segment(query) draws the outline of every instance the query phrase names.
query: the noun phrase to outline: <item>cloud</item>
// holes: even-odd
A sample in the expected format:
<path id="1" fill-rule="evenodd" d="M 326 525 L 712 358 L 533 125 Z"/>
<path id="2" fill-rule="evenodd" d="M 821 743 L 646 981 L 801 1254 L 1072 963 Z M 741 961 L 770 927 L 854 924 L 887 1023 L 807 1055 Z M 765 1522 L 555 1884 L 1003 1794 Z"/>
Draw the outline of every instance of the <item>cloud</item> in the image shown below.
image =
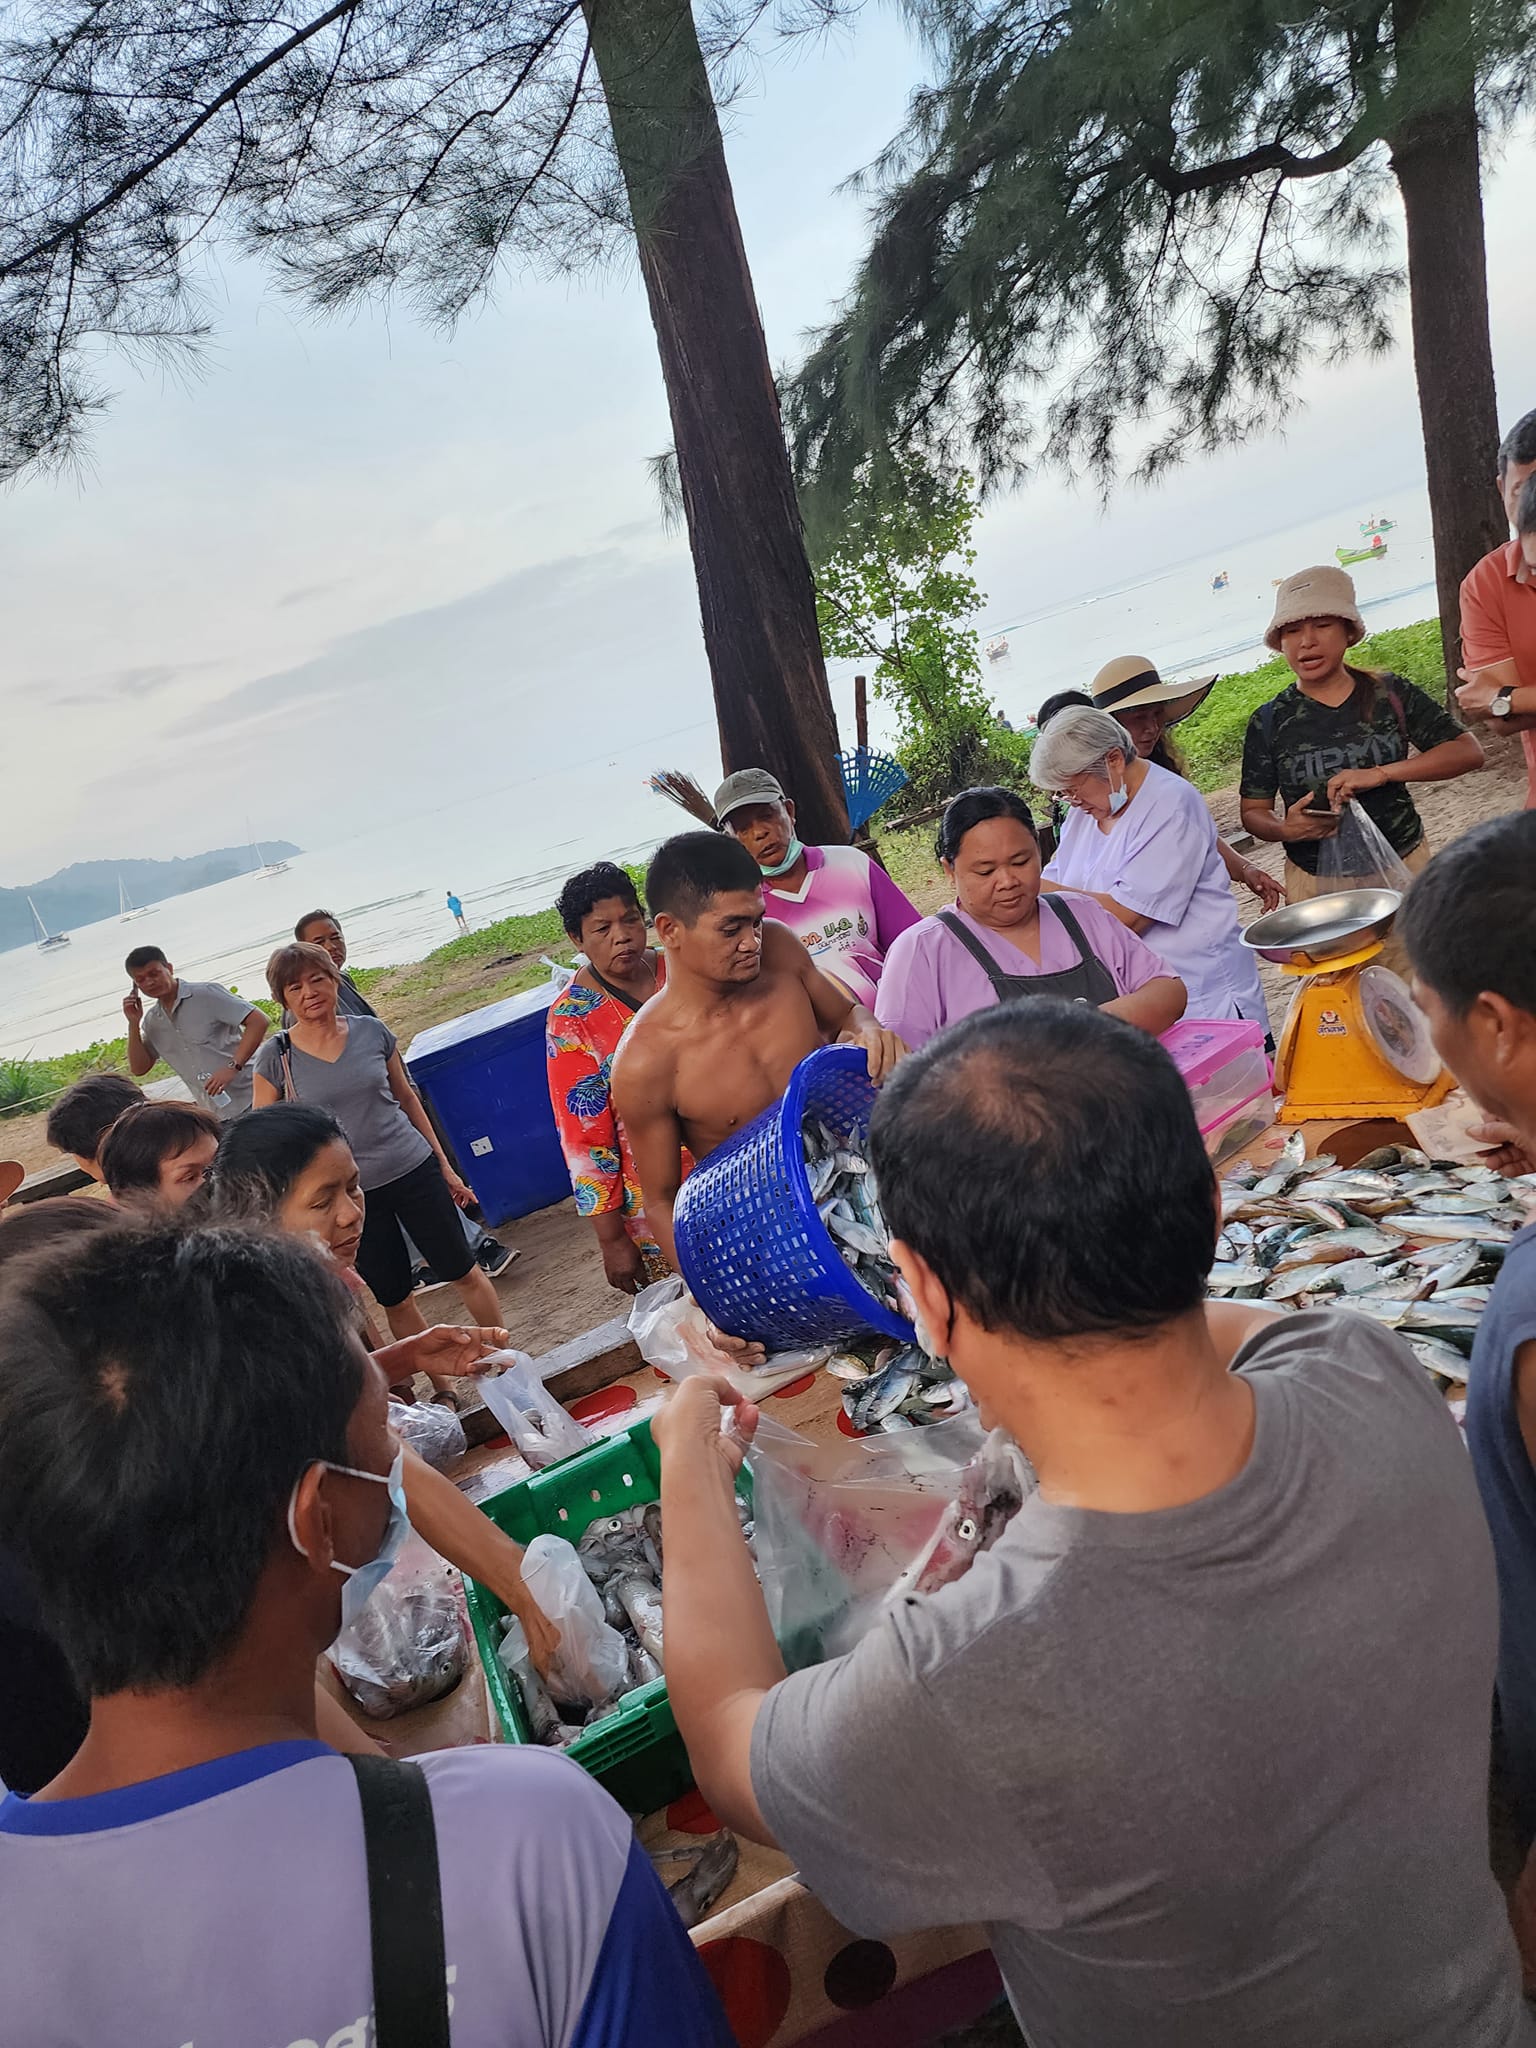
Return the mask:
<path id="1" fill-rule="evenodd" d="M 122 699 L 139 700 L 153 696 L 182 677 L 213 665 L 206 662 L 176 664 L 163 663 L 129 667 L 109 673 L 82 688 L 52 696 L 51 701 L 60 706 L 79 706 L 108 703 Z"/>

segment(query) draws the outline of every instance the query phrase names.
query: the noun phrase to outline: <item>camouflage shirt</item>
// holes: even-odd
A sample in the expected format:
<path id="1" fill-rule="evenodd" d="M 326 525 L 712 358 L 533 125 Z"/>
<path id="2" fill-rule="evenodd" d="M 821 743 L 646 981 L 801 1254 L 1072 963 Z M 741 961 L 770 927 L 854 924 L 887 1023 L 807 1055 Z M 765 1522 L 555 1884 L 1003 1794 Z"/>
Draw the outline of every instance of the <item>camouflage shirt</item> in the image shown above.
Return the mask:
<path id="1" fill-rule="evenodd" d="M 1245 733 L 1240 788 L 1241 797 L 1270 801 L 1278 794 L 1285 809 L 1311 791 L 1324 790 L 1330 777 L 1344 770 L 1388 765 L 1460 737 L 1463 730 L 1442 706 L 1407 679 L 1394 673 L 1382 680 L 1369 722 L 1360 720 L 1350 699 L 1334 708 L 1305 696 L 1294 682 L 1251 716 Z M 1423 826 L 1408 786 L 1393 781 L 1356 798 L 1399 856 L 1412 851 L 1423 838 Z M 1309 874 L 1317 873 L 1320 841 L 1295 841 L 1285 844 L 1286 858 Z"/>

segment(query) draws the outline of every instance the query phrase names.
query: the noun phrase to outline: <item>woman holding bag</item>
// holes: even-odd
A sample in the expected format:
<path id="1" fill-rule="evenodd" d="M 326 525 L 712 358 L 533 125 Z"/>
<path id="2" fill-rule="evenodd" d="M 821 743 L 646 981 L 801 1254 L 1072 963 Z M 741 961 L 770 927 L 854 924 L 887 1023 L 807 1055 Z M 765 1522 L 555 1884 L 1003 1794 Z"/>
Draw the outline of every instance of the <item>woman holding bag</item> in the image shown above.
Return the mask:
<path id="1" fill-rule="evenodd" d="M 254 1064 L 253 1110 L 285 1099 L 327 1109 L 336 1117 L 354 1156 L 368 1208 L 354 1263 L 381 1306 L 396 1339 L 419 1333 L 428 1326 L 412 1296 L 411 1261 L 403 1231 L 407 1231 L 437 1273 L 454 1284 L 474 1324 L 491 1326 L 502 1320 L 496 1288 L 476 1263 L 454 1209 L 471 1205 L 475 1196 L 450 1165 L 403 1066 L 395 1036 L 377 1017 L 338 1015 L 339 973 L 330 955 L 319 946 L 295 943 L 277 949 L 267 964 L 267 979 L 273 1000 L 292 1014 L 292 1026 L 267 1038 Z"/>

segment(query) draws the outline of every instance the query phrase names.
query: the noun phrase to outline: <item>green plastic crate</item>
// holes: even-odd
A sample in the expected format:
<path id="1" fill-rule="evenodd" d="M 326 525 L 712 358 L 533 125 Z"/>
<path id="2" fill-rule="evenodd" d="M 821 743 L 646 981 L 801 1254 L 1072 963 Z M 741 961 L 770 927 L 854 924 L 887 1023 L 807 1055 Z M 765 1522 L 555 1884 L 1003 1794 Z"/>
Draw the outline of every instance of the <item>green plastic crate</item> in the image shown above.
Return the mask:
<path id="1" fill-rule="evenodd" d="M 490 1498 L 481 1508 L 501 1529 L 524 1546 L 541 1533 L 557 1534 L 576 1544 L 592 1521 L 659 1498 L 660 1463 L 647 1418 L 624 1431 Z M 665 1806 L 693 1785 L 692 1768 L 670 1706 L 664 1677 L 633 1691 L 615 1713 L 578 1738 L 565 1753 L 589 1771 L 626 1810 L 640 1815 Z M 485 1587 L 466 1577 L 468 1609 L 494 1713 L 505 1741 L 528 1744 L 531 1737 L 518 1687 L 497 1656 L 504 1605 Z M 749 1484 L 744 1473 L 738 1487 L 749 1496 Z"/>

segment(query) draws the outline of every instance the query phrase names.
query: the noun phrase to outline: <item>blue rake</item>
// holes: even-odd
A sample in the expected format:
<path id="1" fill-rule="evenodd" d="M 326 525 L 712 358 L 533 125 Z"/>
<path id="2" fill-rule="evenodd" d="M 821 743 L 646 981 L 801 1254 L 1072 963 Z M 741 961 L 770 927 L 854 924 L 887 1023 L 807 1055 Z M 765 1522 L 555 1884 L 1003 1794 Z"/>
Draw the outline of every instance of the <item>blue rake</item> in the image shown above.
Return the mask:
<path id="1" fill-rule="evenodd" d="M 906 771 L 892 757 L 865 747 L 859 747 L 839 755 L 838 760 L 844 786 L 851 829 L 857 831 L 909 780 Z"/>

